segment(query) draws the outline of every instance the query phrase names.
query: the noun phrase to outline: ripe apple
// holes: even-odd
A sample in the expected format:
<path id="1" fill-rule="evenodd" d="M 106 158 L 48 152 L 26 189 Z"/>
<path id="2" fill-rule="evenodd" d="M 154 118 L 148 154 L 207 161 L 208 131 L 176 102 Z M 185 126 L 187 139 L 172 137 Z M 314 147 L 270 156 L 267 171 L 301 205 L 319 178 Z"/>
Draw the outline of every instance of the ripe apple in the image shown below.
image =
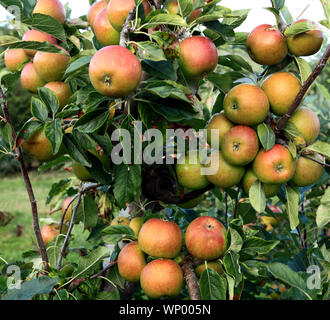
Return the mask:
<path id="1" fill-rule="evenodd" d="M 297 186 L 302 187 L 310 185 L 315 183 L 322 175 L 323 171 L 323 167 L 322 165 L 302 156 L 300 156 L 297 162 L 296 169 L 291 181 Z M 315 155 L 308 155 L 313 158 L 315 158 L 314 159 L 324 163 L 324 159 L 321 155 L 317 154 L 313 154 Z"/>
<path id="2" fill-rule="evenodd" d="M 23 49 L 13 49 L 6 51 L 6 52 L 4 56 L 4 61 L 6 66 L 10 71 L 15 72 L 20 71 L 20 66 L 21 68 L 22 64 L 30 60 L 29 59 L 29 58 Z"/>
<path id="3" fill-rule="evenodd" d="M 109 21 L 106 8 L 104 8 L 99 12 L 95 18 L 94 27 L 94 32 L 95 36 L 100 43 L 104 46 L 115 45 L 119 44 L 120 38 L 120 32 L 119 32 L 115 29 L 113 27 Z"/>
<path id="4" fill-rule="evenodd" d="M 188 19 L 188 23 L 191 23 L 198 18 L 199 18 L 203 10 L 204 9 L 199 8 L 201 9 L 197 9 L 193 11 L 192 11 Z"/>
<path id="5" fill-rule="evenodd" d="M 235 126 L 228 131 L 223 138 L 221 145 L 222 154 L 226 161 L 233 165 L 242 166 L 246 165 L 254 160 L 259 150 L 259 142 L 258 137 L 255 131 L 251 128 L 243 125 Z"/>
<path id="6" fill-rule="evenodd" d="M 220 258 L 225 252 L 227 248 L 226 237 L 226 230 L 224 226 L 220 221 L 213 217 L 207 216 L 202 216 L 193 220 L 189 225 L 186 231 L 185 238 L 185 243 L 188 250 L 190 254 L 194 257 L 198 259 L 207 260 L 214 260 Z"/>
<path id="7" fill-rule="evenodd" d="M 65 9 L 63 5 L 60 0 L 37 0 L 37 3 L 33 11 L 33 15 L 34 14 L 38 13 L 51 16 L 59 22 L 63 24 L 66 18 L 66 14 Z"/>
<path id="8" fill-rule="evenodd" d="M 266 151 L 265 149 L 261 149 L 253 163 L 253 170 L 255 174 L 261 182 L 268 184 L 281 184 L 286 182 L 290 180 L 293 176 L 295 171 L 296 163 L 291 154 L 289 150 L 285 147 L 276 143 L 271 150 Z"/>
<path id="9" fill-rule="evenodd" d="M 294 113 L 288 121 L 294 124 L 299 131 L 301 133 L 307 144 L 309 144 L 313 143 L 316 138 L 318 137 L 320 130 L 320 122 L 318 117 L 315 112 L 314 113 L 311 109 L 304 107 L 299 107 Z"/>
<path id="10" fill-rule="evenodd" d="M 268 24 L 262 24 L 253 29 L 249 35 L 247 41 L 247 47 L 248 53 L 251 59 L 259 64 L 264 65 L 274 65 L 280 62 L 284 59 L 287 54 L 287 46 L 286 41 L 282 33 L 276 28 Z"/>
<path id="11" fill-rule="evenodd" d="M 68 204 L 69 206 L 67 210 L 64 218 L 64 221 L 69 222 L 71 221 L 72 215 L 72 203 L 69 205 L 70 202 L 72 201 L 73 197 L 69 197 L 65 199 L 62 205 L 62 214 L 64 214 L 65 210 L 67 208 Z"/>
<path id="12" fill-rule="evenodd" d="M 58 43 L 57 42 L 56 38 L 44 32 L 38 30 L 32 29 L 33 30 L 28 30 L 23 36 L 22 40 L 25 41 L 31 41 L 44 42 L 48 42 L 51 44 L 55 45 Z M 37 51 L 38 50 L 29 49 L 25 49 L 25 53 L 30 57 L 34 57 Z"/>
<path id="13" fill-rule="evenodd" d="M 206 270 L 206 268 L 215 270 L 220 276 L 223 272 L 223 270 L 222 265 L 220 261 L 216 260 L 217 261 L 207 261 L 206 264 L 204 263 L 201 264 L 195 268 L 195 272 L 198 277 L 199 278 L 200 278 L 204 270 Z M 207 267 L 206 265 L 207 263 Z"/>
<path id="14" fill-rule="evenodd" d="M 60 234 L 60 230 L 59 225 L 58 223 L 53 223 L 51 224 L 47 224 L 42 227 L 41 231 L 41 235 L 44 242 L 46 246 Z M 66 231 L 64 227 L 64 232 L 68 231 L 67 230 Z"/>
<path id="15" fill-rule="evenodd" d="M 209 38 L 201 36 L 193 36 L 183 40 L 180 44 L 180 54 L 179 58 L 181 67 L 184 75 L 187 79 L 197 80 L 214 71 L 218 63 L 218 54 L 217 49 L 213 42 Z"/>
<path id="16" fill-rule="evenodd" d="M 182 247 L 182 233 L 180 228 L 177 224 L 173 222 L 155 218 L 152 218 L 145 222 L 140 230 L 138 238 L 139 245 L 142 250 L 149 255 L 154 257 L 165 258 L 175 258 L 179 253 Z"/>
<path id="17" fill-rule="evenodd" d="M 241 166 L 236 166 L 229 163 L 223 158 L 222 152 L 218 151 L 212 151 L 210 158 L 210 162 L 205 166 L 209 167 L 209 171 L 213 166 L 214 170 L 218 166 L 216 173 L 207 175 L 208 181 L 217 186 L 221 188 L 228 188 L 238 184 L 244 175 L 245 171 L 245 168 Z M 218 157 L 218 162 L 216 161 Z"/>
<path id="18" fill-rule="evenodd" d="M 229 91 L 225 97 L 224 102 L 224 108 L 225 116 L 231 121 L 237 124 L 250 125 L 254 125 L 260 123 L 264 121 L 269 111 L 269 104 L 267 96 L 261 88 L 250 84 L 241 84 L 236 86 Z"/>
<path id="19" fill-rule="evenodd" d="M 248 194 L 249 194 L 249 190 L 250 188 L 256 180 L 258 180 L 257 176 L 255 174 L 252 169 L 248 169 L 243 178 L 242 183 L 243 190 Z M 267 199 L 274 196 L 279 192 L 281 188 L 281 184 L 263 184 L 264 191 Z"/>
<path id="20" fill-rule="evenodd" d="M 129 218 L 121 216 L 119 216 L 112 220 L 110 225 L 112 226 L 121 225 L 125 226 L 129 226 L 130 222 Z"/>
<path id="21" fill-rule="evenodd" d="M 70 87 L 68 83 L 55 81 L 54 82 L 50 82 L 45 85 L 44 87 L 49 89 L 54 92 L 57 97 L 59 101 L 59 109 L 61 109 L 68 104 L 68 102 L 72 94 Z"/>
<path id="22" fill-rule="evenodd" d="M 179 14 L 179 10 L 178 3 L 176 0 L 170 0 L 165 2 L 165 9 L 171 14 Z M 193 11 L 192 11 L 188 19 L 188 23 L 190 23 L 195 20 L 199 17 L 202 11 L 202 9 L 197 9 Z M 195 3 L 195 0 L 192 2 Z"/>
<path id="23" fill-rule="evenodd" d="M 95 19 L 98 14 L 102 9 L 107 8 L 107 2 L 103 0 L 100 1 L 96 2 L 90 7 L 90 8 L 87 15 L 87 19 L 89 24 L 92 29 L 94 29 L 94 25 Z"/>
<path id="24" fill-rule="evenodd" d="M 127 49 L 118 45 L 113 45 L 102 48 L 94 55 L 90 63 L 89 70 L 89 76 L 93 86 L 100 93 L 104 95 L 117 98 L 126 96 L 137 88 L 140 82 L 142 75 L 142 69 L 141 64 L 137 57 Z M 105 65 L 104 61 L 108 61 Z M 114 2 L 111 0 L 110 4 Z"/>
<path id="25" fill-rule="evenodd" d="M 295 99 L 301 88 L 301 84 L 298 78 L 291 73 L 287 72 L 278 72 L 271 75 L 263 82 L 262 87 L 268 98 L 270 105 L 271 111 L 276 115 L 281 116 L 287 113 L 290 107 Z"/>
<path id="26" fill-rule="evenodd" d="M 221 143 L 224 136 L 234 125 L 232 122 L 227 119 L 223 111 L 222 112 L 214 114 L 207 124 L 207 141 L 210 146 L 211 146 L 212 138 L 212 129 L 217 130 L 219 138 L 219 148 L 221 145 Z"/>
<path id="27" fill-rule="evenodd" d="M 183 287 L 184 283 L 183 273 L 180 267 L 177 263 L 172 260 L 164 259 L 157 259 L 147 264 L 142 270 L 140 280 L 141 286 L 144 292 L 152 299 L 158 299 L 162 297 L 176 297 L 181 291 Z"/>
<path id="28" fill-rule="evenodd" d="M 118 269 L 121 276 L 126 280 L 132 282 L 136 282 L 140 280 L 140 276 L 142 271 L 146 265 L 145 255 L 144 254 L 139 247 L 138 242 L 134 241 L 125 246 L 120 252 L 117 259 Z"/>
<path id="29" fill-rule="evenodd" d="M 109 20 L 113 27 L 119 32 L 121 31 L 122 27 L 125 22 L 128 15 L 135 5 L 135 1 L 133 0 L 128 0 L 124 1 L 120 0 L 111 0 L 108 5 L 107 8 L 107 12 Z M 143 0 L 142 2 L 143 8 L 144 6 L 145 16 L 147 16 L 151 11 L 151 9 L 149 4 L 147 0 Z"/>
<path id="30" fill-rule="evenodd" d="M 29 154 L 30 156 L 39 161 L 49 161 L 53 159 L 57 156 L 62 153 L 62 149 L 55 155 L 53 154 L 51 142 L 47 139 L 43 130 L 44 129 L 39 129 L 41 130 L 36 131 L 30 138 L 23 142 L 22 146 L 23 150 Z"/>
<path id="31" fill-rule="evenodd" d="M 317 30 L 311 30 L 294 35 L 287 38 L 287 42 L 289 50 L 293 55 L 298 56 L 309 56 L 314 54 L 318 52 L 322 46 L 323 38 L 323 31 L 315 29 Z M 307 21 L 315 25 L 316 29 L 318 25 L 314 22 L 306 19 L 300 19 L 302 20 L 295 21 L 292 25 L 300 22 Z"/>
<path id="32" fill-rule="evenodd" d="M 28 62 L 24 67 L 21 72 L 20 79 L 21 84 L 23 88 L 31 92 L 36 93 L 38 88 L 44 86 L 45 82 L 41 79 L 37 72 L 36 72 L 34 64 L 32 62 Z"/>
<path id="33" fill-rule="evenodd" d="M 192 190 L 196 190 L 205 188 L 209 183 L 206 176 L 201 174 L 201 170 L 203 167 L 198 156 L 193 152 L 188 152 L 184 157 L 184 163 L 180 163 L 182 162 L 176 164 L 176 172 L 178 181 L 181 186 Z"/>
<path id="34" fill-rule="evenodd" d="M 141 217 L 136 217 L 134 218 L 130 221 L 129 226 L 134 232 L 135 236 L 138 236 L 141 228 L 143 224 L 143 218 Z"/>

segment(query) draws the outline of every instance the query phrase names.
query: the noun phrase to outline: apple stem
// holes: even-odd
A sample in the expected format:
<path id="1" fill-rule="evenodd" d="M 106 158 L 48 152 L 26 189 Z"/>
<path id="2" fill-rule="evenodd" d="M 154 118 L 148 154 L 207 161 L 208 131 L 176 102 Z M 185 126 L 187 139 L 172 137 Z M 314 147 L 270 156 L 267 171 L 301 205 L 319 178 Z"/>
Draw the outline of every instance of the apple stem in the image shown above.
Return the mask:
<path id="1" fill-rule="evenodd" d="M 17 147 L 15 156 L 16 156 L 20 166 L 21 171 L 29 198 L 32 212 L 33 224 L 33 229 L 36 236 L 37 241 L 42 260 L 43 262 L 44 270 L 48 272 L 48 258 L 45 244 L 42 238 L 39 222 L 37 202 L 34 193 L 29 175 L 23 157 L 22 152 L 20 147 Z M 16 133 L 10 117 L 8 108 L 3 90 L 0 84 L 0 98 L 1 106 L 6 122 L 10 125 L 12 132 L 12 137 L 16 145 Z"/>

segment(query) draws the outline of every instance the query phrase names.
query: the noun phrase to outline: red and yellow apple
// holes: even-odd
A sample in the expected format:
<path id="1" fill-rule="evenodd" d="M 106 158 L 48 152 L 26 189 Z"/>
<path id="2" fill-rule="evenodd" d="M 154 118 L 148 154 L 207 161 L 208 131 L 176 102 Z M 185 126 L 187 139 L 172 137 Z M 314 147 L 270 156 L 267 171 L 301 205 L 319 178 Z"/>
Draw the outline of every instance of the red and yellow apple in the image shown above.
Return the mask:
<path id="1" fill-rule="evenodd" d="M 95 18 L 94 27 L 94 32 L 95 36 L 100 43 L 104 46 L 114 45 L 118 45 L 120 40 L 120 32 L 119 32 L 115 29 L 113 27 L 109 21 L 106 8 L 104 8 L 99 12 Z"/>
<path id="2" fill-rule="evenodd" d="M 19 71 L 20 67 L 26 62 L 29 61 L 29 58 L 25 52 L 24 49 L 13 49 L 6 51 L 6 52 L 4 56 L 4 61 L 6 66 L 10 71 L 15 72 Z"/>
<path id="3" fill-rule="evenodd" d="M 57 97 L 59 101 L 59 109 L 61 109 L 68 104 L 68 102 L 72 94 L 69 84 L 64 82 L 54 81 L 55 82 L 50 82 L 45 85 L 44 87 L 49 89 L 54 92 L 54 93 Z"/>
<path id="4" fill-rule="evenodd" d="M 66 16 L 65 8 L 64 7 L 60 0 L 37 0 L 37 3 L 35 7 L 34 6 L 33 14 L 37 14 L 37 13 L 51 16 L 59 22 L 64 23 Z"/>
<path id="5" fill-rule="evenodd" d="M 44 86 L 45 82 L 41 79 L 39 75 L 36 71 L 34 64 L 32 62 L 28 62 L 24 67 L 21 72 L 20 79 L 21 84 L 23 88 L 31 92 L 36 93 L 38 88 Z"/>

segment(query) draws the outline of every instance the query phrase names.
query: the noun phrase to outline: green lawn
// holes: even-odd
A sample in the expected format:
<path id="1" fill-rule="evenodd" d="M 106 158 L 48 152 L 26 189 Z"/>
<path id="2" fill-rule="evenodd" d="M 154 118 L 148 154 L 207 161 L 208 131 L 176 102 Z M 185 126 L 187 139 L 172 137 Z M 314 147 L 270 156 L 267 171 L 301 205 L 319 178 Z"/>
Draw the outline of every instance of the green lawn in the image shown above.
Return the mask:
<path id="1" fill-rule="evenodd" d="M 32 217 L 30 204 L 25 186 L 21 176 L 17 175 L 3 178 L 0 178 L 0 211 L 7 212 L 13 215 L 14 219 L 6 227 L 0 227 L 0 257 L 1 257 L 8 261 L 13 261 L 20 260 L 23 252 L 31 250 L 36 242 L 32 226 Z M 37 173 L 33 172 L 30 176 L 38 206 L 40 218 L 47 218 L 50 210 L 45 204 L 46 198 L 52 184 L 60 180 L 69 176 L 69 173 L 63 172 L 56 172 L 38 175 Z M 18 237 L 16 235 L 16 229 L 18 224 L 23 226 L 24 230 L 22 236 Z M 52 218 L 59 220 L 60 213 L 53 214 Z M 43 222 L 39 223 L 42 227 Z"/>

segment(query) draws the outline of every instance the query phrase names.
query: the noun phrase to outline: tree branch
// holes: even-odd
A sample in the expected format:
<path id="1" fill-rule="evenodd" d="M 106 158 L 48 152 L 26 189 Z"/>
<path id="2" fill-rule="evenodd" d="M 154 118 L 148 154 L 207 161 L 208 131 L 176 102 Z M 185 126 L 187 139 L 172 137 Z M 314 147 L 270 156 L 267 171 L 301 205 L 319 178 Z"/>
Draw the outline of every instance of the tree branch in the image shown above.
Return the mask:
<path id="1" fill-rule="evenodd" d="M 17 159 L 19 163 L 21 171 L 24 181 L 29 198 L 30 203 L 32 212 L 33 224 L 34 233 L 35 233 L 37 241 L 41 256 L 43 262 L 44 270 L 48 271 L 48 258 L 45 244 L 42 238 L 39 222 L 37 203 L 33 190 L 32 186 L 25 163 L 23 157 L 22 152 L 20 146 L 16 150 Z M 3 113 L 7 123 L 11 126 L 12 131 L 12 135 L 13 141 L 16 141 L 16 133 L 13 125 L 11 121 L 8 108 L 3 91 L 0 84 L 0 100 Z"/>
<path id="2" fill-rule="evenodd" d="M 123 26 L 122 30 L 120 34 L 120 46 L 126 47 L 126 42 L 130 41 L 129 40 L 129 34 L 131 30 L 129 23 L 134 17 L 136 10 L 136 6 L 134 6 L 129 13 Z"/>
<path id="3" fill-rule="evenodd" d="M 329 44 L 325 52 L 322 57 L 313 71 L 304 83 L 298 94 L 292 104 L 289 110 L 279 121 L 276 130 L 278 134 L 284 128 L 286 124 L 289 119 L 299 106 L 303 99 L 305 95 L 305 94 L 311 85 L 324 68 L 330 56 L 330 46 Z"/>
<path id="4" fill-rule="evenodd" d="M 187 284 L 190 297 L 191 300 L 201 300 L 201 296 L 197 278 L 195 273 L 192 260 L 190 256 L 186 256 L 183 262 L 182 263 L 182 267 L 184 275 L 185 280 Z"/>
<path id="5" fill-rule="evenodd" d="M 302 157 L 306 158 L 315 162 L 321 165 L 326 167 L 330 167 L 330 165 L 328 165 L 328 164 L 324 162 L 324 163 L 320 161 L 319 161 L 316 159 L 307 155 L 303 154 L 302 153 Z"/>
<path id="6" fill-rule="evenodd" d="M 105 273 L 118 262 L 116 261 L 111 261 L 106 267 L 99 272 L 91 276 L 90 279 L 94 279 L 99 277 L 103 275 Z"/>

